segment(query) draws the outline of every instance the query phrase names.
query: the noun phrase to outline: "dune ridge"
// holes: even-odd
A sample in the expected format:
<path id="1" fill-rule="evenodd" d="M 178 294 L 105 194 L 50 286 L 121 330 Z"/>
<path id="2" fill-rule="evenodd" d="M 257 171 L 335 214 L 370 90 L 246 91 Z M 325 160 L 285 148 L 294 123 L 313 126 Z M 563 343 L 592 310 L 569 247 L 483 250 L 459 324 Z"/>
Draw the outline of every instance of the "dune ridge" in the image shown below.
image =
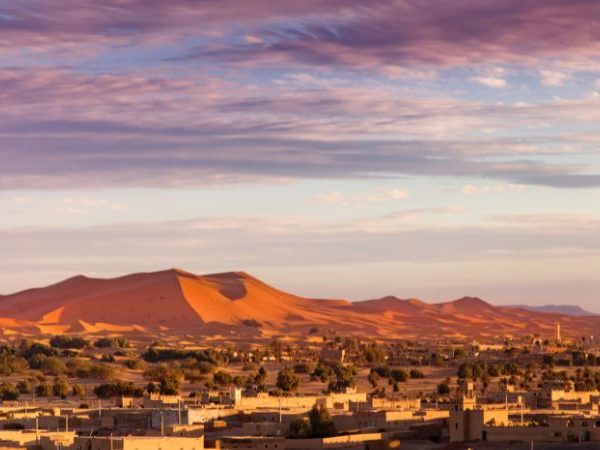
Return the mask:
<path id="1" fill-rule="evenodd" d="M 437 339 L 442 338 L 488 338 L 529 334 L 552 338 L 557 322 L 561 323 L 563 336 L 583 336 L 595 334 L 600 328 L 600 316 L 579 317 L 528 310 L 522 308 L 494 306 L 474 296 L 441 303 L 427 303 L 417 299 L 402 299 L 392 296 L 357 302 L 305 298 L 281 291 L 244 272 L 232 272 L 204 275 L 197 275 L 177 268 L 156 272 L 137 273 L 109 279 L 91 278 L 79 275 L 46 287 L 31 289 L 0 297 L 0 326 L 5 334 L 49 334 L 67 332 L 86 334 L 107 333 L 153 333 L 167 331 L 172 334 L 203 336 L 222 335 L 288 336 L 307 337 L 309 332 L 330 330 L 347 335 L 359 335 L 390 339 L 399 338 Z"/>

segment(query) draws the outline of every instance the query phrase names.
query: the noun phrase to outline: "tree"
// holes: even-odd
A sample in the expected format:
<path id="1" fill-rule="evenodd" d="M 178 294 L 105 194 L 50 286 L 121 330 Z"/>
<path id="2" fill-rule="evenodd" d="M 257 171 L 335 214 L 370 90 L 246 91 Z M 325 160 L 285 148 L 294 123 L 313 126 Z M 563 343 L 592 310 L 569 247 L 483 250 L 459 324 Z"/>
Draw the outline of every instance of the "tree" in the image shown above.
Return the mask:
<path id="1" fill-rule="evenodd" d="M 328 382 L 329 378 L 333 373 L 333 371 L 330 366 L 326 365 L 320 362 L 315 368 L 311 374 L 310 377 L 312 381 L 318 380 L 323 383 Z"/>
<path id="2" fill-rule="evenodd" d="M 374 344 L 369 347 L 364 349 L 363 354 L 364 358 L 368 364 L 380 364 L 385 362 L 386 354 L 384 349 L 378 344 Z"/>
<path id="3" fill-rule="evenodd" d="M 261 366 L 258 370 L 254 380 L 257 385 L 261 385 L 265 383 L 267 376 L 267 372 L 265 368 Z"/>
<path id="4" fill-rule="evenodd" d="M 293 439 L 301 439 L 310 437 L 310 432 L 311 432 L 309 423 L 305 420 L 301 419 L 291 421 L 289 427 L 288 438 Z"/>
<path id="5" fill-rule="evenodd" d="M 283 345 L 280 341 L 275 340 L 271 342 L 270 346 L 273 353 L 273 354 L 278 362 L 281 362 L 283 354 Z"/>
<path id="6" fill-rule="evenodd" d="M 217 384 L 223 386 L 231 385 L 233 382 L 233 377 L 227 372 L 220 370 L 222 371 L 218 371 L 213 374 L 213 381 Z"/>
<path id="7" fill-rule="evenodd" d="M 141 397 L 143 394 L 143 389 L 134 385 L 132 382 L 127 382 L 119 381 L 115 383 L 104 383 L 99 385 L 94 388 L 94 394 L 99 398 L 106 398 L 123 396 L 132 397 Z M 158 392 L 158 388 L 152 383 L 150 383 L 146 389 L 148 393 Z"/>
<path id="8" fill-rule="evenodd" d="M 391 369 L 387 366 L 377 366 L 379 367 L 372 368 L 371 371 L 375 373 L 381 377 L 386 378 L 390 377 Z"/>
<path id="9" fill-rule="evenodd" d="M 181 388 L 182 383 L 182 379 L 180 377 L 172 376 L 168 376 L 159 378 L 160 390 L 161 394 L 166 395 L 178 395 Z"/>
<path id="10" fill-rule="evenodd" d="M 89 342 L 83 338 L 75 336 L 62 335 L 58 335 L 50 338 L 50 345 L 55 348 L 64 349 L 81 349 L 89 346 Z"/>
<path id="11" fill-rule="evenodd" d="M 74 384 L 72 390 L 72 394 L 77 397 L 82 398 L 83 398 L 85 394 L 85 390 L 83 386 L 80 384 Z"/>
<path id="12" fill-rule="evenodd" d="M 30 393 L 32 389 L 32 385 L 30 381 L 28 380 L 22 380 L 17 383 L 17 388 L 21 394 L 25 394 Z"/>
<path id="13" fill-rule="evenodd" d="M 6 382 L 2 382 L 0 385 L 0 399 L 7 401 L 13 401 L 18 399 L 19 392 L 15 386 L 11 383 Z"/>
<path id="14" fill-rule="evenodd" d="M 115 356 L 109 353 L 106 353 L 102 355 L 100 361 L 109 363 L 111 362 L 115 362 Z"/>
<path id="15" fill-rule="evenodd" d="M 324 406 L 319 406 L 321 407 L 314 406 L 309 414 L 311 437 L 316 438 L 320 438 L 334 436 L 336 432 L 334 424 L 329 414 Z"/>
<path id="16" fill-rule="evenodd" d="M 416 369 L 411 369 L 409 374 L 411 379 L 421 379 L 425 378 L 425 374 L 421 371 Z"/>
<path id="17" fill-rule="evenodd" d="M 378 372 L 371 371 L 368 376 L 367 379 L 371 385 L 374 389 L 378 386 L 378 382 L 380 378 L 380 376 L 376 373 Z"/>
<path id="18" fill-rule="evenodd" d="M 35 392 L 38 397 L 47 397 L 51 395 L 52 395 L 53 390 L 52 386 L 48 383 L 44 381 L 45 382 L 39 382 L 41 383 L 36 386 Z"/>
<path id="19" fill-rule="evenodd" d="M 343 392 L 347 388 L 356 386 L 356 369 L 351 366 L 344 366 L 340 364 L 337 364 L 332 367 L 336 377 L 336 380 L 329 383 L 328 388 L 330 391 L 337 392 Z"/>
<path id="20" fill-rule="evenodd" d="M 19 347 L 19 353 L 22 358 L 28 359 L 35 355 L 41 354 L 47 356 L 55 356 L 59 353 L 56 350 L 44 344 L 27 340 L 22 340 Z"/>
<path id="21" fill-rule="evenodd" d="M 26 360 L 20 357 L 10 353 L 3 351 L 0 355 L 0 376 L 9 376 L 27 371 L 28 367 L 28 364 Z"/>
<path id="22" fill-rule="evenodd" d="M 313 369 L 309 363 L 298 363 L 293 366 L 293 368 L 294 372 L 298 374 L 307 374 L 311 373 Z"/>
<path id="23" fill-rule="evenodd" d="M 470 363 L 462 363 L 459 367 L 457 372 L 457 376 L 462 379 L 471 379 L 476 380 L 480 378 L 484 373 L 484 369 L 481 364 L 477 362 L 473 363 L 469 362 Z"/>
<path id="24" fill-rule="evenodd" d="M 159 387 L 158 387 L 154 384 L 156 383 L 150 382 L 146 385 L 146 387 L 145 389 L 148 394 L 158 393 L 159 391 Z"/>
<path id="25" fill-rule="evenodd" d="M 437 393 L 440 395 L 446 395 L 450 393 L 450 388 L 448 380 L 445 380 L 445 381 L 437 385 Z"/>
<path id="26" fill-rule="evenodd" d="M 496 377 L 500 376 L 500 368 L 497 364 L 493 364 L 493 365 L 488 366 L 487 371 L 488 375 L 492 377 Z"/>
<path id="27" fill-rule="evenodd" d="M 392 369 L 390 373 L 390 378 L 395 382 L 406 382 L 408 378 L 408 376 L 405 370 L 401 369 Z"/>
<path id="28" fill-rule="evenodd" d="M 443 366 L 444 364 L 444 360 L 440 355 L 436 353 L 432 353 L 431 358 L 431 365 L 436 366 Z"/>
<path id="29" fill-rule="evenodd" d="M 119 348 L 127 348 L 131 345 L 124 337 L 104 337 L 99 339 L 94 342 L 94 346 L 98 348 L 116 347 Z"/>
<path id="30" fill-rule="evenodd" d="M 46 356 L 43 354 L 36 354 L 29 359 L 28 362 L 31 369 L 37 369 L 41 370 L 44 374 L 53 375 L 57 376 L 66 372 L 67 368 L 65 364 L 58 357 L 52 356 Z"/>
<path id="31" fill-rule="evenodd" d="M 247 383 L 247 379 L 245 376 L 239 375 L 237 375 L 233 377 L 233 385 L 237 387 L 242 387 L 246 385 Z"/>
<path id="32" fill-rule="evenodd" d="M 67 377 L 63 375 L 58 375 L 55 379 L 52 389 L 54 395 L 63 398 L 67 397 L 71 391 L 71 387 L 69 384 Z"/>
<path id="33" fill-rule="evenodd" d="M 465 350 L 461 348 L 458 348 L 454 350 L 453 355 L 454 358 L 461 358 L 466 356 L 466 354 Z"/>
<path id="34" fill-rule="evenodd" d="M 300 384 L 300 380 L 295 374 L 292 369 L 287 367 L 278 372 L 276 384 L 278 388 L 285 392 L 289 392 L 297 390 Z"/>
<path id="35" fill-rule="evenodd" d="M 140 370 L 144 371 L 147 370 L 147 364 L 143 359 L 133 358 L 132 359 L 126 360 L 124 363 L 125 366 L 131 370 Z"/>
<path id="36" fill-rule="evenodd" d="M 114 367 L 104 364 L 93 364 L 90 369 L 88 376 L 90 378 L 94 378 L 102 380 L 110 380 L 115 379 L 116 375 Z"/>

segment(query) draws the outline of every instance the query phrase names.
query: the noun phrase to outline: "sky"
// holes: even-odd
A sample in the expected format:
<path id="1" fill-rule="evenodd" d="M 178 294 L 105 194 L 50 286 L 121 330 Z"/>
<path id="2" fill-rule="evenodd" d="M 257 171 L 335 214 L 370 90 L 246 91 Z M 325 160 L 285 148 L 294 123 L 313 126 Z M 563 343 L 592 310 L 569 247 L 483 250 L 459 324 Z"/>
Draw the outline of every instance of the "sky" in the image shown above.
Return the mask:
<path id="1" fill-rule="evenodd" d="M 355 300 L 392 296 L 438 301 L 476 295 L 496 304 L 576 304 L 600 313 L 600 118 L 600 8 L 598 0 L 385 0 L 304 0 L 296 3 L 277 0 L 8 0 L 0 3 L 0 295 L 55 282 L 76 274 L 103 277 L 177 267 L 200 274 L 241 269 L 275 286 L 301 295 Z"/>

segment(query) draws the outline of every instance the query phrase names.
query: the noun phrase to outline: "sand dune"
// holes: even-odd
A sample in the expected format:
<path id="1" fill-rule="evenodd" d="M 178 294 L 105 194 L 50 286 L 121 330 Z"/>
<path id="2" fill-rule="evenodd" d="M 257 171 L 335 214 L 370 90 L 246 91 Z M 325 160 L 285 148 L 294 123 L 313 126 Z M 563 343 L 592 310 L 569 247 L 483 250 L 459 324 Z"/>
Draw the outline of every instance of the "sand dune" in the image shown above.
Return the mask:
<path id="1" fill-rule="evenodd" d="M 553 336 L 556 323 L 560 320 L 563 335 L 591 335 L 600 330 L 600 317 L 575 317 L 516 308 L 494 306 L 478 298 L 466 297 L 454 301 L 432 304 L 415 299 L 403 300 L 396 297 L 390 297 L 353 303 L 342 300 L 324 300 L 304 298 L 280 291 L 243 272 L 233 272 L 200 276 L 178 269 L 134 274 L 112 279 L 99 279 L 77 276 L 53 285 L 0 297 L 0 327 L 6 332 L 17 333 L 21 330 L 28 333 L 50 334 L 62 332 L 93 334 L 106 332 L 167 333 L 174 335 L 222 336 L 265 336 L 282 335 L 300 337 L 306 336 L 311 328 L 318 327 L 321 333 L 329 330 L 348 335 L 376 336 L 382 338 L 408 338 L 437 339 L 441 337 L 468 338 L 487 336 L 514 336 L 536 333 L 544 337 Z"/>

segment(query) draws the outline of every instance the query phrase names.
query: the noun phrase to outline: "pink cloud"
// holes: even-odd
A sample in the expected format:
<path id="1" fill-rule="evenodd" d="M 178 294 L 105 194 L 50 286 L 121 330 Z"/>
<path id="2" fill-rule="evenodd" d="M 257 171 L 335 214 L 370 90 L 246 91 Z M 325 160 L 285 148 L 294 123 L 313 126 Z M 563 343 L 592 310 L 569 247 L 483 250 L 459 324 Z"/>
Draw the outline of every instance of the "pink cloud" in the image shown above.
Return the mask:
<path id="1" fill-rule="evenodd" d="M 484 102 L 437 96 L 416 95 L 393 85 L 345 82 L 315 83 L 315 79 L 298 78 L 291 83 L 258 85 L 206 76 L 173 72 L 145 73 L 139 70 L 116 74 L 89 74 L 61 68 L 27 67 L 0 69 L 0 159 L 0 188 L 31 187 L 53 188 L 75 186 L 192 186 L 265 180 L 269 182 L 302 178 L 365 178 L 415 175 L 495 178 L 509 184 L 533 184 L 570 187 L 598 186 L 600 178 L 586 160 L 546 161 L 547 154 L 582 154 L 593 151 L 594 137 L 577 128 L 600 122 L 600 97 L 594 95 L 539 104 L 509 105 L 489 105 Z M 528 136 L 535 127 L 539 134 L 525 139 L 512 138 L 526 126 Z M 495 130 L 488 136 L 481 136 L 473 130 Z"/>
<path id="2" fill-rule="evenodd" d="M 594 21 L 588 18 L 600 16 L 600 3 L 590 0 L 550 0 L 483 2 L 471 0 L 438 1 L 431 0 L 423 2 L 386 1 L 370 6 L 348 1 L 346 12 L 335 17 L 319 14 L 322 10 L 317 6 L 313 15 L 292 25 L 266 26 L 252 35 L 261 37 L 260 43 L 241 45 L 224 44 L 200 49 L 189 57 L 209 57 L 238 62 L 247 62 L 250 57 L 257 62 L 280 64 L 291 60 L 299 63 L 331 67 L 338 66 L 381 69 L 387 67 L 413 65 L 442 67 L 487 64 L 520 64 L 529 65 L 556 58 L 567 64 L 591 64 L 597 66 L 600 55 L 600 32 Z M 498 86 L 500 78 L 494 77 L 494 86 Z"/>
<path id="3" fill-rule="evenodd" d="M 5 51 L 32 49 L 51 51 L 62 47 L 74 52 L 82 47 L 174 43 L 187 36 L 203 37 L 211 43 L 187 54 L 189 58 L 209 58 L 249 65 L 279 64 L 294 61 L 302 64 L 381 69 L 411 65 L 432 66 L 454 66 L 491 63 L 510 63 L 529 64 L 555 58 L 572 65 L 597 67 L 600 54 L 600 32 L 594 17 L 600 17 L 600 4 L 593 0 L 505 0 L 501 2 L 483 2 L 475 0 L 430 1 L 385 0 L 370 5 L 357 0 L 307 0 L 300 2 L 282 2 L 278 0 L 238 0 L 206 1 L 178 0 L 150 3 L 140 0 L 97 2 L 82 0 L 64 2 L 57 0 L 32 0 L 26 3 L 0 5 L 3 22 L 0 32 L 0 47 Z"/>
<path id="4" fill-rule="evenodd" d="M 343 205 L 368 205 L 366 204 L 404 199 L 409 196 L 409 192 L 399 189 L 394 189 L 382 188 L 363 194 L 346 194 L 339 192 L 334 192 L 326 194 L 320 194 L 314 198 L 316 201 L 321 203 Z"/>

